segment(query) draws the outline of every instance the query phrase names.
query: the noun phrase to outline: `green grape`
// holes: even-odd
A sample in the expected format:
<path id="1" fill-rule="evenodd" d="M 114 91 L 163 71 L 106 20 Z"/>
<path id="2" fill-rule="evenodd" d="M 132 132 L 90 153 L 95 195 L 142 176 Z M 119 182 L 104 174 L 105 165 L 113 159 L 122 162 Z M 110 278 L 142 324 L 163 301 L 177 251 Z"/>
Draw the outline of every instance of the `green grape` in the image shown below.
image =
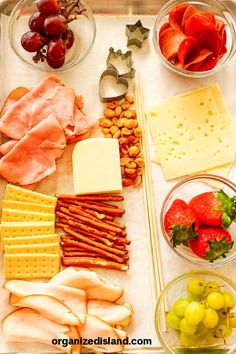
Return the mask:
<path id="1" fill-rule="evenodd" d="M 215 335 L 219 338 L 224 338 L 229 337 L 232 333 L 232 329 L 231 327 L 227 327 L 227 325 L 225 324 L 220 323 L 216 328 Z"/>
<path id="2" fill-rule="evenodd" d="M 200 322 L 197 327 L 197 329 L 196 334 L 201 337 L 204 336 L 204 337 L 208 334 L 209 330 L 209 329 L 204 326 L 202 322 Z"/>
<path id="3" fill-rule="evenodd" d="M 193 278 L 188 282 L 187 286 L 187 290 L 192 294 L 197 295 L 202 295 L 205 289 L 204 284 L 202 280 L 198 278 Z"/>
<path id="4" fill-rule="evenodd" d="M 195 333 L 197 329 L 197 326 L 193 326 L 188 323 L 185 318 L 183 318 L 180 323 L 180 329 L 181 333 L 183 333 L 187 335 L 191 335 Z"/>
<path id="5" fill-rule="evenodd" d="M 217 311 L 219 317 L 219 321 L 222 323 L 225 323 L 227 319 L 227 309 L 223 308 L 223 309 Z"/>
<path id="6" fill-rule="evenodd" d="M 214 309 L 210 308 L 209 308 L 205 310 L 204 318 L 203 318 L 202 322 L 205 327 L 211 329 L 211 328 L 215 328 L 218 324 L 219 322 L 219 318 L 218 314 Z"/>
<path id="7" fill-rule="evenodd" d="M 204 316 L 205 312 L 204 306 L 197 302 L 193 302 L 189 304 L 185 311 L 185 318 L 188 323 L 193 326 L 195 326 L 199 324 L 202 320 Z"/>
<path id="8" fill-rule="evenodd" d="M 232 294 L 228 291 L 224 291 L 223 293 L 222 291 L 222 294 L 224 298 L 225 303 L 225 307 L 228 308 L 232 309 L 235 305 L 235 300 Z"/>
<path id="9" fill-rule="evenodd" d="M 223 308 L 225 304 L 224 296 L 221 294 L 217 292 L 211 292 L 207 297 L 207 302 L 209 306 L 210 307 L 215 310 L 219 310 Z"/>
<path id="10" fill-rule="evenodd" d="M 187 301 L 188 299 L 189 303 L 194 302 L 200 302 L 201 301 L 201 297 L 196 295 L 191 294 L 187 296 L 186 299 Z"/>
<path id="11" fill-rule="evenodd" d="M 214 281 L 210 281 L 205 284 L 205 289 L 204 294 L 207 295 L 212 292 L 221 292 L 221 286 L 219 285 L 220 284 Z"/>
<path id="12" fill-rule="evenodd" d="M 183 333 L 181 333 L 180 336 L 179 341 L 180 339 L 180 345 L 187 347 L 192 347 L 196 346 L 197 336 L 193 335 L 187 335 Z"/>
<path id="13" fill-rule="evenodd" d="M 236 313 L 234 312 L 230 312 L 229 315 L 229 323 L 232 328 L 236 328 Z"/>
<path id="14" fill-rule="evenodd" d="M 167 313 L 166 318 L 166 319 L 168 326 L 174 329 L 179 330 L 180 326 L 180 324 L 181 318 L 177 316 L 175 312 L 173 311 L 171 311 Z"/>
<path id="15" fill-rule="evenodd" d="M 177 316 L 184 317 L 185 311 L 187 307 L 190 303 L 187 299 L 183 298 L 179 298 L 181 299 L 178 299 L 175 303 L 173 308 L 175 313 L 176 313 Z"/>

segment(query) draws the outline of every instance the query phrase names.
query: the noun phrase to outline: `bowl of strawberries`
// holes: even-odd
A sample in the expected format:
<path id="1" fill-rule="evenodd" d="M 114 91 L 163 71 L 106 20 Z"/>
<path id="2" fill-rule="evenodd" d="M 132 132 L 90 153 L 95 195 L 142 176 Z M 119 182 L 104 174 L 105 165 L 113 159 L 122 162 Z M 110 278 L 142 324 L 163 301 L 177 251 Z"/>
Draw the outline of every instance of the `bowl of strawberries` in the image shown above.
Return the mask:
<path id="1" fill-rule="evenodd" d="M 154 27 L 153 36 L 153 41 L 156 52 L 166 66 L 172 71 L 183 76 L 194 78 L 206 77 L 216 72 L 224 67 L 234 55 L 236 50 L 235 41 L 236 26 L 234 14 L 231 11 L 222 1 L 214 0 L 197 1 L 195 0 L 186 1 L 176 0 L 170 0 L 161 8 L 157 15 Z"/>
<path id="2" fill-rule="evenodd" d="M 208 174 L 202 174 L 189 177 L 180 182 L 172 188 L 166 197 L 161 210 L 161 224 L 162 232 L 168 244 L 173 250 L 177 254 L 185 259 L 201 266 L 220 266 L 236 259 L 236 185 L 232 182 L 222 177 Z"/>

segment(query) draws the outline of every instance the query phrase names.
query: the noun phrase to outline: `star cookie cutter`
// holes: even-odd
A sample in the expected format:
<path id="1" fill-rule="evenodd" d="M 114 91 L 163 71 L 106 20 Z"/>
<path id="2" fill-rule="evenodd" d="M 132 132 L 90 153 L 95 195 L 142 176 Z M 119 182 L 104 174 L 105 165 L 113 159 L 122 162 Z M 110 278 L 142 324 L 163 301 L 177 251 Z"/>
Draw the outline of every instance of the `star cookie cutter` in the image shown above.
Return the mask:
<path id="1" fill-rule="evenodd" d="M 120 76 L 118 72 L 115 68 L 109 68 L 103 72 L 100 78 L 99 87 L 99 94 L 101 102 L 109 102 L 115 100 L 120 100 L 126 96 L 128 89 L 128 82 L 125 78 Z M 115 78 L 115 83 L 114 81 Z"/>
<path id="2" fill-rule="evenodd" d="M 109 68 L 116 69 L 118 72 L 120 77 L 129 78 L 134 78 L 135 74 L 135 71 L 133 67 L 132 54 L 131 50 L 124 53 L 120 50 L 120 49 L 116 52 L 112 46 L 109 50 L 109 54 L 106 61 L 107 66 L 108 70 Z"/>
<path id="3" fill-rule="evenodd" d="M 148 28 L 143 27 L 143 26 L 140 20 L 139 20 L 133 25 L 126 25 L 126 35 L 128 39 L 127 43 L 127 47 L 128 46 L 134 45 L 140 48 L 142 47 L 144 40 L 146 40 L 148 38 L 150 31 Z"/>

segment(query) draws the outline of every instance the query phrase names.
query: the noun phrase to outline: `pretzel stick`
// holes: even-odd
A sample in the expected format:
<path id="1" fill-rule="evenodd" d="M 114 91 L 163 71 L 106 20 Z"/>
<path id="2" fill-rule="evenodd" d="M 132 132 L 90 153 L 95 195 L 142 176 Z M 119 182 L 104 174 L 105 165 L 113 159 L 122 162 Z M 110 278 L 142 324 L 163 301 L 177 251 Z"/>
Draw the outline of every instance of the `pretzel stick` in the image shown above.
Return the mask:
<path id="1" fill-rule="evenodd" d="M 114 195 L 78 195 L 62 194 L 58 194 L 55 196 L 59 199 L 66 199 L 90 201 L 122 201 L 124 200 L 124 196 Z"/>
<path id="2" fill-rule="evenodd" d="M 95 253 L 79 251 L 79 248 L 78 251 L 72 252 L 64 251 L 64 248 L 63 250 L 63 256 L 66 257 L 90 257 L 94 258 L 96 257 L 100 257 L 100 254 L 99 253 Z"/>
<path id="3" fill-rule="evenodd" d="M 121 257 L 118 256 L 103 249 L 98 248 L 91 245 L 80 242 L 76 240 L 69 240 L 65 242 L 61 242 L 62 249 L 64 245 L 73 246 L 78 246 L 80 249 L 89 250 L 93 252 L 98 253 L 104 256 L 115 260 L 120 263 L 125 263 L 125 260 Z"/>
<path id="4" fill-rule="evenodd" d="M 103 258 L 97 258 L 95 259 L 87 257 L 74 258 L 68 257 L 62 257 L 62 265 L 66 267 L 70 266 L 81 267 L 79 266 L 86 267 L 97 267 L 102 268 L 113 269 L 117 270 L 124 271 L 128 270 L 128 265 L 115 262 L 109 261 Z"/>
<path id="5" fill-rule="evenodd" d="M 76 205 L 77 205 L 94 210 L 106 213 L 110 215 L 118 216 L 118 217 L 122 216 L 125 212 L 125 210 L 123 209 L 118 208 L 114 208 L 110 206 L 109 207 L 105 206 L 95 205 L 91 203 L 81 202 L 77 202 Z"/>
<path id="6" fill-rule="evenodd" d="M 127 254 L 127 251 L 124 251 L 109 247 L 109 246 L 104 245 L 92 240 L 88 239 L 88 238 L 81 235 L 74 231 L 69 228 L 65 228 L 65 232 L 66 232 L 70 235 L 74 236 L 77 239 L 88 244 L 95 246 L 95 247 L 103 249 L 115 254 L 119 255 L 123 256 L 121 255 Z"/>
<path id="7" fill-rule="evenodd" d="M 101 202 L 97 202 L 83 201 L 90 205 L 94 205 L 107 207 L 115 209 L 119 208 L 118 207 L 117 205 L 106 203 Z M 82 202 L 80 201 L 75 201 L 75 204 L 78 205 L 78 203 Z"/>

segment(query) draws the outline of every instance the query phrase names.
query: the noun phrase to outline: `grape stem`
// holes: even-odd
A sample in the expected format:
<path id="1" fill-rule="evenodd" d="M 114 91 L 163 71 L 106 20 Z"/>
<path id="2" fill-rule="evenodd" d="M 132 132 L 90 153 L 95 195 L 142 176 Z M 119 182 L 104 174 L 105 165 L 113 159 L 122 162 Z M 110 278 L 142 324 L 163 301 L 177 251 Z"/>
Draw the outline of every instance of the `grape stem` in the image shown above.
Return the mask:
<path id="1" fill-rule="evenodd" d="M 73 5 L 72 5 L 68 11 L 65 15 L 66 20 L 67 19 L 75 8 L 78 7 L 79 7 L 80 0 L 76 0 Z"/>

